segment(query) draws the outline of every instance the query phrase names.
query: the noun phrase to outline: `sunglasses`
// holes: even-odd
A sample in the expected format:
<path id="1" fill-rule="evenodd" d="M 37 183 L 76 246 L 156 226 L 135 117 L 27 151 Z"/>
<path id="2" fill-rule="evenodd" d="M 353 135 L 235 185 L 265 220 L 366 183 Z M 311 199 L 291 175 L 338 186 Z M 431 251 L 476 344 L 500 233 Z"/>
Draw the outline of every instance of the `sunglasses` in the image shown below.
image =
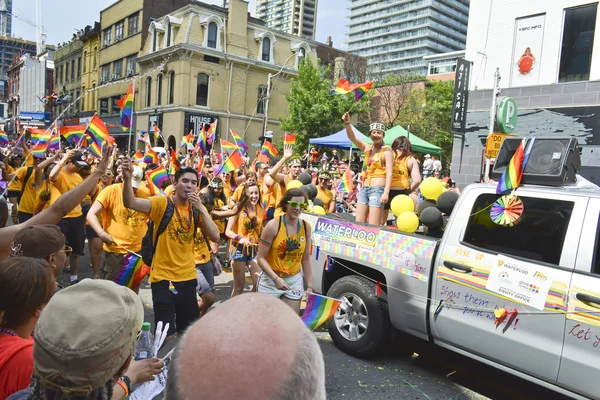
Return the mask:
<path id="1" fill-rule="evenodd" d="M 67 257 L 70 256 L 73 250 L 72 247 L 65 245 L 64 249 L 59 251 L 60 252 L 65 252 L 65 253 Z"/>
<path id="2" fill-rule="evenodd" d="M 208 170 L 207 173 L 214 173 L 214 171 L 212 170 Z"/>
<path id="3" fill-rule="evenodd" d="M 297 202 L 289 200 L 288 203 L 292 208 L 296 208 L 299 207 L 303 210 L 305 210 L 309 207 L 308 206 L 305 202 Z"/>

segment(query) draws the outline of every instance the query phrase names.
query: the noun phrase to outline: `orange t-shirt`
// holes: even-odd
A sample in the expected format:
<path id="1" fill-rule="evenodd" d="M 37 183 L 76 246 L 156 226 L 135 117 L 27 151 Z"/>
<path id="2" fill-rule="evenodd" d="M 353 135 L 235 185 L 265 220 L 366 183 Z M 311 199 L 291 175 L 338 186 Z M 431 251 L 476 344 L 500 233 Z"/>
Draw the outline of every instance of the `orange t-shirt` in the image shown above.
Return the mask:
<path id="1" fill-rule="evenodd" d="M 33 338 L 26 339 L 16 336 L 11 336 L 3 334 L 0 337 L 0 399 L 4 399 L 12 394 L 28 387 L 33 370 L 34 365 L 33 356 Z"/>

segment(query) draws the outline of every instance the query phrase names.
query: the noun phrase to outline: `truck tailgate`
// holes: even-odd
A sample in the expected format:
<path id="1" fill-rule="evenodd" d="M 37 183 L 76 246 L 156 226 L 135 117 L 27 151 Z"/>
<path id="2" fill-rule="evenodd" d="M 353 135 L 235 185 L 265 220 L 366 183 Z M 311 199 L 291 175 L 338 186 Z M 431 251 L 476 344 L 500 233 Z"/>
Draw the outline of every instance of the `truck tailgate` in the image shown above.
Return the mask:
<path id="1" fill-rule="evenodd" d="M 344 268 L 351 272 L 364 267 L 379 271 L 384 277 L 381 283 L 383 288 L 387 293 L 388 304 L 391 321 L 394 327 L 422 338 L 427 339 L 426 313 L 430 274 L 438 240 L 414 234 L 405 234 L 395 230 L 350 222 L 329 216 L 322 216 L 305 213 L 302 218 L 310 223 L 313 229 L 311 248 L 311 260 L 313 268 L 313 285 L 316 290 L 324 293 L 327 289 L 325 282 L 328 274 L 334 272 L 325 270 L 327 255 L 335 259 L 334 268 Z"/>

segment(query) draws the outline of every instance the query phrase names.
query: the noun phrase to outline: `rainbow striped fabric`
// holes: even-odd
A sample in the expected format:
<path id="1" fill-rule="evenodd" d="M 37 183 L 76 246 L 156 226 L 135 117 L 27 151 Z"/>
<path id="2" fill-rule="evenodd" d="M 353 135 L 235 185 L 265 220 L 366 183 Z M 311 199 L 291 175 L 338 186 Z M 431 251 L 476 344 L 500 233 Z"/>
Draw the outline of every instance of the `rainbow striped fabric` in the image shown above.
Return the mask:
<path id="1" fill-rule="evenodd" d="M 266 155 L 273 159 L 274 158 L 278 155 L 278 152 L 272 143 L 266 140 L 265 141 L 262 148 L 261 153 Z"/>
<path id="2" fill-rule="evenodd" d="M 103 142 L 107 142 L 111 145 L 113 145 L 115 141 L 113 137 L 109 135 L 108 130 L 103 121 L 96 115 L 94 116 L 86 128 L 85 135 L 97 144 L 96 148 L 102 149 Z"/>
<path id="3" fill-rule="evenodd" d="M 156 123 L 153 124 L 155 139 L 159 139 L 162 135 L 162 132 L 156 124 Z"/>
<path id="4" fill-rule="evenodd" d="M 191 134 L 185 135 L 183 136 L 180 142 L 180 147 L 186 147 L 186 149 L 194 148 L 193 141 L 194 137 L 193 133 L 189 133 Z"/>
<path id="5" fill-rule="evenodd" d="M 204 155 L 208 154 L 207 148 L 206 137 L 206 131 L 203 124 L 201 131 L 198 135 L 196 146 L 200 151 L 202 155 Z"/>
<path id="6" fill-rule="evenodd" d="M 167 172 L 163 166 L 160 166 L 155 169 L 146 173 L 149 179 L 158 189 L 163 195 L 164 193 L 162 189 L 165 182 L 169 182 L 170 180 L 169 176 Z"/>
<path id="7" fill-rule="evenodd" d="M 228 154 L 231 154 L 236 151 L 237 147 L 237 145 L 222 139 L 221 140 L 221 146 L 222 150 Z"/>
<path id="8" fill-rule="evenodd" d="M 159 164 L 160 160 L 158 154 L 149 146 L 148 146 L 145 154 L 143 160 L 144 163 L 149 164 Z"/>
<path id="9" fill-rule="evenodd" d="M 121 268 L 114 278 L 114 282 L 122 286 L 125 286 L 129 288 L 134 288 L 139 285 L 142 280 L 150 271 L 150 267 L 144 264 L 140 257 L 130 252 L 124 258 Z"/>
<path id="10" fill-rule="evenodd" d="M 0 130 L 0 146 L 6 146 L 9 144 L 9 140 L 7 135 L 5 131 L 4 130 Z"/>
<path id="11" fill-rule="evenodd" d="M 44 158 L 45 156 L 47 146 L 47 142 L 36 142 L 38 143 L 34 143 L 31 147 L 31 152 L 35 158 Z"/>
<path id="12" fill-rule="evenodd" d="M 208 145 L 211 145 L 213 142 L 216 136 L 216 134 L 217 124 L 218 120 L 215 120 L 215 121 L 211 123 L 206 135 L 206 141 Z"/>
<path id="13" fill-rule="evenodd" d="M 525 149 L 526 139 L 523 139 L 514 154 L 508 166 L 507 166 L 498 182 L 496 193 L 499 194 L 509 191 L 518 187 L 521 181 L 523 172 L 524 171 L 535 140 L 534 136 L 530 141 L 526 151 Z"/>
<path id="14" fill-rule="evenodd" d="M 243 161 L 241 155 L 238 151 L 234 151 L 227 159 L 223 164 L 221 168 L 221 172 L 219 173 L 226 172 L 232 172 L 239 168 L 243 165 Z M 215 174 L 215 176 L 217 175 L 219 174 Z"/>
<path id="15" fill-rule="evenodd" d="M 169 167 L 169 174 L 171 175 L 175 175 L 175 174 L 181 167 L 181 165 L 177 156 L 176 152 L 171 148 L 170 150 L 171 156 L 171 161 Z"/>
<path id="16" fill-rule="evenodd" d="M 302 320 L 308 328 L 314 331 L 316 329 L 334 315 L 341 303 L 339 300 L 324 296 L 318 295 L 314 293 L 308 293 L 308 299 L 306 307 L 302 316 Z"/>
<path id="17" fill-rule="evenodd" d="M 130 84 L 127 94 L 118 100 L 117 104 L 121 110 L 120 115 L 120 125 L 127 128 L 131 128 L 133 119 L 133 106 L 135 90 L 134 87 L 134 80 Z"/>
<path id="18" fill-rule="evenodd" d="M 370 90 L 373 84 L 371 81 L 359 84 L 350 84 L 350 82 L 342 78 L 338 83 L 335 89 L 330 92 L 333 94 L 345 94 L 353 92 L 356 101 L 360 100 L 365 93 Z"/>
<path id="19" fill-rule="evenodd" d="M 284 136 L 284 145 L 294 145 L 296 142 L 296 136 L 291 134 L 285 133 Z"/>
<path id="20" fill-rule="evenodd" d="M 46 130 L 44 129 L 29 129 L 31 142 L 34 144 L 39 143 L 46 143 L 50 138 L 50 132 L 46 132 Z"/>
<path id="21" fill-rule="evenodd" d="M 87 148 L 92 155 L 96 158 L 101 158 L 102 156 L 103 144 L 99 144 L 94 140 L 92 140 Z"/>
<path id="22" fill-rule="evenodd" d="M 140 163 L 144 161 L 144 154 L 140 151 L 142 150 L 138 150 L 132 157 L 132 161 L 135 162 Z"/>
<path id="23" fill-rule="evenodd" d="M 53 133 L 50 139 L 47 143 L 47 150 L 50 151 L 55 151 L 60 149 L 60 136 L 57 131 L 53 131 Z"/>
<path id="24" fill-rule="evenodd" d="M 136 135 L 137 140 L 145 143 L 149 146 L 151 145 L 146 131 L 138 131 L 137 130 Z"/>
<path id="25" fill-rule="evenodd" d="M 337 191 L 341 193 L 350 193 L 352 190 L 352 179 L 351 172 L 349 168 L 346 168 L 345 172 L 340 181 L 338 186 Z"/>
<path id="26" fill-rule="evenodd" d="M 85 134 L 86 126 L 84 125 L 77 125 L 75 126 L 65 126 L 60 128 L 60 132 L 64 139 L 69 143 L 73 144 L 77 144 Z"/>
<path id="27" fill-rule="evenodd" d="M 231 130 L 230 129 L 232 136 L 238 147 L 242 148 L 245 152 L 246 151 L 248 150 L 248 146 L 247 146 L 239 135 L 232 129 Z"/>

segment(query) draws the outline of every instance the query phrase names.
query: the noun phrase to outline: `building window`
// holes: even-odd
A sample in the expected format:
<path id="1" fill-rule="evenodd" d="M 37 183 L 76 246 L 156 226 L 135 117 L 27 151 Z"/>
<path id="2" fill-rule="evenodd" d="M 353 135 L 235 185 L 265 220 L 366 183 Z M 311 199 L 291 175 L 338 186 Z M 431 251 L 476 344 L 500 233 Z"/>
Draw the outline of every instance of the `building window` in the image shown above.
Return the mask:
<path id="1" fill-rule="evenodd" d="M 87 51 L 83 53 L 83 73 L 86 73 L 87 71 L 87 58 L 88 54 Z"/>
<path id="2" fill-rule="evenodd" d="M 67 61 L 64 65 L 65 69 L 64 81 L 67 82 L 69 81 L 69 64 Z"/>
<path id="3" fill-rule="evenodd" d="M 261 58 L 263 61 L 270 62 L 271 50 L 271 42 L 270 38 L 266 37 L 264 37 L 262 41 L 262 54 Z"/>
<path id="4" fill-rule="evenodd" d="M 74 111 L 76 112 L 80 110 L 80 103 L 81 99 L 80 98 L 80 91 L 78 88 L 75 93 L 75 99 L 77 99 L 76 104 L 75 110 Z"/>
<path id="5" fill-rule="evenodd" d="M 77 77 L 80 78 L 81 76 L 81 65 L 82 59 L 80 56 L 77 61 Z"/>
<path id="6" fill-rule="evenodd" d="M 139 14 L 136 13 L 136 14 L 129 17 L 128 24 L 128 35 L 132 35 L 138 32 Z"/>
<path id="7" fill-rule="evenodd" d="M 162 103 L 162 89 L 163 75 L 161 74 L 159 74 L 157 78 L 157 99 L 156 103 L 157 105 L 161 105 Z"/>
<path id="8" fill-rule="evenodd" d="M 93 60 L 93 69 L 95 70 L 97 67 L 97 63 L 98 51 L 97 47 L 94 47 Z"/>
<path id="9" fill-rule="evenodd" d="M 85 111 L 85 100 L 87 93 L 86 95 L 86 90 L 85 86 L 82 86 L 81 93 L 82 93 L 81 100 L 81 111 Z"/>
<path id="10" fill-rule="evenodd" d="M 152 44 L 152 50 L 154 53 L 157 49 L 158 36 L 158 32 L 156 28 L 153 29 Z"/>
<path id="11" fill-rule="evenodd" d="M 171 46 L 172 36 L 172 28 L 170 22 L 167 24 L 166 31 L 167 29 L 166 42 L 166 47 L 167 47 Z"/>
<path id="12" fill-rule="evenodd" d="M 104 46 L 107 46 L 111 44 L 112 40 L 112 28 L 113 27 L 109 28 L 104 31 L 104 40 L 103 42 Z"/>
<path id="13" fill-rule="evenodd" d="M 559 82 L 563 82 L 582 81 L 589 80 L 592 57 L 593 43 L 595 28 L 597 8 L 597 3 L 564 10 L 564 23 L 561 54 L 559 70 Z"/>
<path id="14" fill-rule="evenodd" d="M 109 80 L 110 70 L 110 65 L 108 64 L 101 66 L 101 79 L 105 81 L 107 81 Z"/>
<path id="15" fill-rule="evenodd" d="M 173 104 L 174 102 L 174 98 L 175 78 L 175 73 L 176 72 L 172 71 L 169 74 L 169 89 L 168 100 L 168 104 Z"/>
<path id="16" fill-rule="evenodd" d="M 92 86 L 91 98 L 91 102 L 90 107 L 92 110 L 96 110 L 97 105 L 96 102 L 96 86 L 95 82 Z"/>
<path id="17" fill-rule="evenodd" d="M 119 21 L 115 26 L 115 38 L 117 41 L 123 39 L 124 27 L 124 21 Z"/>
<path id="18" fill-rule="evenodd" d="M 214 22 L 210 22 L 208 25 L 208 32 L 207 47 L 212 48 L 217 48 L 217 41 L 218 31 L 217 24 Z"/>
<path id="19" fill-rule="evenodd" d="M 152 80 L 149 76 L 146 80 L 146 107 L 150 107 L 151 105 L 151 92 Z"/>
<path id="20" fill-rule="evenodd" d="M 121 78 L 123 75 L 123 61 L 122 59 L 114 62 L 113 69 L 113 71 L 116 76 L 116 78 Z"/>
<path id="21" fill-rule="evenodd" d="M 301 66 L 300 65 L 302 61 L 306 56 L 306 50 L 304 47 L 300 47 L 297 51 L 296 58 L 297 56 L 297 66 Z"/>
<path id="22" fill-rule="evenodd" d="M 71 60 L 71 80 L 75 80 L 75 60 Z"/>
<path id="23" fill-rule="evenodd" d="M 128 76 L 131 75 L 135 74 L 136 70 L 136 55 L 132 55 L 132 56 L 127 57 L 126 62 L 127 74 Z"/>
<path id="24" fill-rule="evenodd" d="M 208 106 L 209 79 L 208 75 L 203 73 L 199 73 L 197 79 L 197 88 L 196 101 L 196 105 L 201 106 Z"/>
<path id="25" fill-rule="evenodd" d="M 257 110 L 257 114 L 264 114 L 266 102 L 267 92 L 267 85 L 259 85 L 258 88 L 258 95 Z"/>

